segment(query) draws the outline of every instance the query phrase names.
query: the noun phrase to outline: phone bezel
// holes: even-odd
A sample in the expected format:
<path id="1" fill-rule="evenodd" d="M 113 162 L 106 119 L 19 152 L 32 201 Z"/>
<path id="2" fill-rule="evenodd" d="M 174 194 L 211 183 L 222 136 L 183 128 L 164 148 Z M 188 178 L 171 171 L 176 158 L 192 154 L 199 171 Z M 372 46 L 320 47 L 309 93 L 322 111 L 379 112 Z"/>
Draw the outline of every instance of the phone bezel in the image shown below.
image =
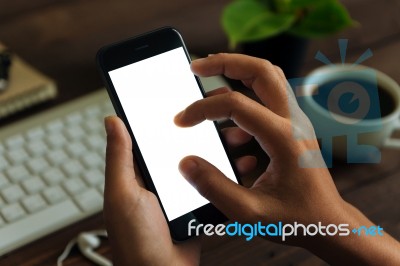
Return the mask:
<path id="1" fill-rule="evenodd" d="M 173 220 L 169 221 L 166 214 L 158 194 L 141 153 L 140 148 L 135 138 L 117 94 L 110 78 L 108 72 L 125 66 L 163 53 L 176 48 L 182 47 L 190 65 L 191 59 L 188 52 L 181 35 L 175 28 L 169 27 L 164 27 L 129 39 L 108 45 L 100 49 L 96 56 L 97 65 L 98 67 L 117 115 L 123 120 L 129 132 L 134 146 L 133 153 L 138 167 L 147 188 L 156 195 L 170 229 L 172 238 L 177 241 L 182 241 L 189 238 L 187 225 L 192 219 L 196 220 L 195 224 L 217 224 L 225 222 L 228 219 L 219 210 L 210 203 L 192 211 Z M 214 124 L 236 177 L 238 183 L 241 184 L 234 163 L 227 152 L 227 148 L 215 121 Z M 199 88 L 204 98 L 205 92 L 198 77 L 195 76 Z"/>

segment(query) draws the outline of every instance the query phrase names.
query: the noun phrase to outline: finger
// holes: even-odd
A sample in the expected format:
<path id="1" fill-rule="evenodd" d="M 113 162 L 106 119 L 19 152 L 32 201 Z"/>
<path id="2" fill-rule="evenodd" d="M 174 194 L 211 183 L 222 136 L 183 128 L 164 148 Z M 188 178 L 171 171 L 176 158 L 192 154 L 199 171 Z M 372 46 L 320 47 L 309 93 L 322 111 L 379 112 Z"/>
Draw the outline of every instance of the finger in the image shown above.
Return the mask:
<path id="1" fill-rule="evenodd" d="M 230 147 L 234 148 L 242 145 L 250 141 L 253 137 L 253 136 L 249 134 L 245 131 L 242 129 L 238 127 L 228 127 L 230 128 L 226 128 L 222 129 L 222 133 L 224 137 L 225 140 Z"/>
<path id="2" fill-rule="evenodd" d="M 282 77 L 282 71 L 279 71 L 277 67 L 273 65 L 268 61 L 253 57 L 237 54 L 217 54 L 206 58 L 194 60 L 191 65 L 191 69 L 196 75 L 203 76 L 225 75 L 230 78 L 240 80 L 248 87 L 252 89 L 264 104 L 274 112 L 279 115 L 288 118 L 290 114 L 287 93 L 288 88 L 286 79 Z"/>
<path id="3" fill-rule="evenodd" d="M 124 192 L 131 193 L 135 191 L 132 191 L 139 188 L 135 179 L 135 174 L 133 160 L 131 139 L 123 122 L 116 116 L 111 116 L 104 119 L 107 135 L 106 163 L 105 178 L 105 193 L 109 199 L 118 198 L 120 194 L 124 194 Z"/>
<path id="4" fill-rule="evenodd" d="M 188 156 L 181 160 L 179 167 L 180 172 L 185 178 L 201 195 L 207 199 L 230 219 L 235 219 L 239 218 L 242 219 L 251 217 L 251 212 L 249 206 L 255 206 L 255 199 L 248 189 L 237 184 L 228 178 L 215 167 L 206 161 L 196 156 Z"/>
<path id="5" fill-rule="evenodd" d="M 242 129 L 250 135 L 254 136 L 259 143 L 268 153 L 270 157 L 276 154 L 285 155 L 283 151 L 290 151 L 291 137 L 291 129 L 286 120 L 278 116 L 260 104 L 252 100 L 237 92 L 232 92 L 224 94 L 206 98 L 195 102 L 189 106 L 183 111 L 177 114 L 174 121 L 178 126 L 185 127 L 193 126 L 205 120 L 217 120 L 227 118 L 232 120 Z"/>
<path id="6" fill-rule="evenodd" d="M 247 174 L 256 168 L 257 164 L 257 158 L 254 156 L 244 156 L 235 160 L 236 169 L 238 170 L 241 175 L 243 175 Z"/>
<path id="7" fill-rule="evenodd" d="M 215 89 L 211 91 L 210 91 L 207 93 L 206 94 L 207 97 L 213 96 L 226 93 L 232 91 L 228 88 L 226 87 L 223 87 Z"/>

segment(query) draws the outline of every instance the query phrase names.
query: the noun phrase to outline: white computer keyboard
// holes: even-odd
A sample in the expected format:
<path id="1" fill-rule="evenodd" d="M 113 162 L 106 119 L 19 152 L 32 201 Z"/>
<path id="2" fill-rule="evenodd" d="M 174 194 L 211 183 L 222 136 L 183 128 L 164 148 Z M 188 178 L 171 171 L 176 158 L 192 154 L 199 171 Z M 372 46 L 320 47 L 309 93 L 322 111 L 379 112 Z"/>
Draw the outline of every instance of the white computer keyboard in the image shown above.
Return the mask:
<path id="1" fill-rule="evenodd" d="M 103 122 L 104 116 L 115 113 L 105 90 L 101 90 L 94 93 L 8 127 L 0 129 L 0 255 L 47 234 L 102 210 L 103 199 L 102 195 L 104 184 L 104 162 L 106 142 Z"/>
<path id="2" fill-rule="evenodd" d="M 7 127 L 0 128 L 0 255 L 89 216 L 101 210 L 103 203 L 104 171 L 106 142 L 103 122 L 104 116 L 115 114 L 106 91 L 103 89 L 96 92 L 17 123 Z M 205 91 L 227 85 L 221 77 L 201 78 Z"/>

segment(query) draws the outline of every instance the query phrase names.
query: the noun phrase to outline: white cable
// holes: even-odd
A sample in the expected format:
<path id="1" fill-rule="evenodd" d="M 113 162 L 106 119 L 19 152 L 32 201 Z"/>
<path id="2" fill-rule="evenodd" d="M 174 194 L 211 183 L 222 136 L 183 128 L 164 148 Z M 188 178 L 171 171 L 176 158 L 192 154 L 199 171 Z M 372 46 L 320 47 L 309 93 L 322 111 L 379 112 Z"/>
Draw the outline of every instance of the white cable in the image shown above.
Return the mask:
<path id="1" fill-rule="evenodd" d="M 76 237 L 71 240 L 68 243 L 63 252 L 57 259 L 57 266 L 62 266 L 63 261 L 67 258 L 73 247 L 77 242 L 78 237 Z M 93 259 L 93 255 L 97 255 L 94 259 L 100 265 L 112 265 L 112 263 L 105 259 L 100 257 L 96 254 L 92 251 L 89 252 L 89 256 Z M 104 230 L 93 230 L 95 231 L 83 232 L 81 233 L 91 234 L 97 236 L 107 237 L 107 232 Z M 81 251 L 84 256 L 88 255 L 86 254 L 85 254 Z"/>
<path id="2" fill-rule="evenodd" d="M 67 258 L 70 252 L 73 247 L 77 242 L 77 237 L 76 237 L 69 241 L 63 252 L 57 259 L 57 266 L 62 266 L 62 262 Z"/>
<path id="3" fill-rule="evenodd" d="M 98 265 L 103 266 L 112 266 L 112 263 L 107 259 L 101 256 L 92 250 L 87 250 L 84 254 L 86 258 L 90 259 L 92 262 Z"/>

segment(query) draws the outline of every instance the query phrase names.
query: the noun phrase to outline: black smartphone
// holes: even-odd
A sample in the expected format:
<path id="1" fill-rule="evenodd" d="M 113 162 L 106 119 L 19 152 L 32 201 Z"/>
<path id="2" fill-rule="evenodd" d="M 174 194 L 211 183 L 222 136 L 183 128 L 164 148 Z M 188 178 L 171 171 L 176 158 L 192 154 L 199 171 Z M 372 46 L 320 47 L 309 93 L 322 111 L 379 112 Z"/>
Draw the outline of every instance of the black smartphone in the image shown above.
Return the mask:
<path id="1" fill-rule="evenodd" d="M 157 196 L 168 222 L 173 239 L 180 241 L 190 237 L 187 223 L 196 224 L 217 224 L 225 221 L 226 217 L 196 191 L 181 175 L 178 169 L 178 165 L 181 159 L 188 155 L 195 155 L 200 156 L 216 166 L 228 177 L 238 183 L 236 171 L 229 157 L 215 122 L 207 121 L 190 128 L 181 128 L 175 125 L 173 121 L 175 115 L 195 101 L 206 96 L 199 80 L 190 70 L 190 57 L 180 34 L 175 28 L 165 27 L 127 40 L 103 47 L 97 54 L 97 64 L 106 85 L 108 92 L 117 114 L 124 122 L 131 136 L 134 146 L 134 156 L 147 188 Z"/>

